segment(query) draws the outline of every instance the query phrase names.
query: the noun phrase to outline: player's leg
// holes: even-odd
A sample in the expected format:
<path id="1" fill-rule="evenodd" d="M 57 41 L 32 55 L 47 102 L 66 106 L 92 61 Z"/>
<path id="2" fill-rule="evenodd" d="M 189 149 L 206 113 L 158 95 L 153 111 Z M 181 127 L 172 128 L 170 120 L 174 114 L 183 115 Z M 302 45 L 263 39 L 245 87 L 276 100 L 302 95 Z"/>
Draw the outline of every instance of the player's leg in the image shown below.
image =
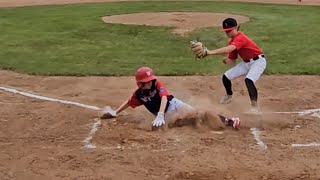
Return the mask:
<path id="1" fill-rule="evenodd" d="M 240 125 L 240 119 L 238 118 L 233 118 L 235 117 L 230 118 L 217 113 L 213 111 L 207 112 L 209 111 L 204 111 L 198 110 L 194 108 L 188 104 L 176 98 L 175 98 L 170 101 L 170 103 L 168 109 L 165 115 L 165 119 L 167 124 L 169 124 L 169 127 L 172 127 L 188 125 L 193 125 L 197 127 L 200 127 L 202 123 L 205 123 L 210 126 L 210 127 L 215 129 L 220 128 L 226 126 L 230 126 L 236 129 L 239 129 Z"/>
<path id="2" fill-rule="evenodd" d="M 247 74 L 249 70 L 243 61 L 232 68 L 225 72 L 222 78 L 223 84 L 225 88 L 226 92 L 226 95 L 221 98 L 220 103 L 223 104 L 227 104 L 231 102 L 231 99 L 233 94 L 232 89 L 232 85 L 231 80 L 240 76 Z"/>
<path id="3" fill-rule="evenodd" d="M 197 125 L 198 121 L 200 121 L 201 120 L 197 119 L 196 110 L 190 105 L 176 98 L 174 98 L 169 102 L 169 106 L 165 115 L 165 120 L 169 127 L 174 127 L 178 126 L 189 125 L 194 124 L 192 125 Z"/>
<path id="4" fill-rule="evenodd" d="M 204 112 L 200 112 L 199 115 L 203 122 L 205 124 L 209 127 L 213 129 L 220 129 L 225 127 L 226 125 L 235 129 L 239 129 L 240 127 L 240 119 L 238 118 L 232 117 L 228 117 L 214 111 L 206 111 Z"/>
<path id="5" fill-rule="evenodd" d="M 254 111 L 259 112 L 260 111 L 258 105 L 258 93 L 255 83 L 260 77 L 263 73 L 266 67 L 266 59 L 261 57 L 261 58 L 257 60 L 252 64 L 248 73 L 246 76 L 245 81 L 248 91 L 251 102 L 252 107 L 251 111 Z"/>
<path id="6" fill-rule="evenodd" d="M 219 114 L 218 115 L 220 119 L 226 126 L 230 126 L 236 129 L 239 129 L 240 127 L 240 119 L 235 117 L 230 118 Z"/>

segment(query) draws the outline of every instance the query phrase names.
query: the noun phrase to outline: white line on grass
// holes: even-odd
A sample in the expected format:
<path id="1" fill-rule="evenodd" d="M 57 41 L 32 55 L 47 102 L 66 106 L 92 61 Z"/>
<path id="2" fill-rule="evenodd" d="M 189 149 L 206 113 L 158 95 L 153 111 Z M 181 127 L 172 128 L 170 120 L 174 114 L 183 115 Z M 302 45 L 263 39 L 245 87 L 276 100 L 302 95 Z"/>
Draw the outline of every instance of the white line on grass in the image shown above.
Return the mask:
<path id="1" fill-rule="evenodd" d="M 251 129 L 251 134 L 253 134 L 254 138 L 255 139 L 257 144 L 260 148 L 261 150 L 265 150 L 267 149 L 267 145 L 264 144 L 260 137 L 261 132 L 260 131 L 258 128 L 251 128 L 250 131 Z"/>
<path id="2" fill-rule="evenodd" d="M 64 104 L 73 105 L 89 109 L 96 110 L 102 110 L 101 108 L 94 106 L 83 104 L 76 102 L 69 101 L 51 98 L 43 96 L 33 94 L 20 91 L 19 91 L 15 89 L 3 87 L 0 86 L 0 89 L 10 93 L 19 94 L 25 96 L 34 98 L 47 101 L 58 102 Z M 93 144 L 91 144 L 91 141 L 96 132 L 101 124 L 101 120 L 99 118 L 95 118 L 97 119 L 94 119 L 94 122 L 92 126 L 91 130 L 89 134 L 83 142 L 84 144 L 84 148 L 95 148 L 97 147 Z"/>

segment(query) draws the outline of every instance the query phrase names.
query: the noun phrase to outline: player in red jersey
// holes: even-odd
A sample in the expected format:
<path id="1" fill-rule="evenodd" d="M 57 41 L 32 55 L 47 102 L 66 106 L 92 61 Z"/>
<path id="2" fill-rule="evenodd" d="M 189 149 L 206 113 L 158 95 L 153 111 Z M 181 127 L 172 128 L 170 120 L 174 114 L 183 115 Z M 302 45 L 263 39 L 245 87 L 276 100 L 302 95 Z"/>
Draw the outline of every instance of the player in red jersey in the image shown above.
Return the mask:
<path id="1" fill-rule="evenodd" d="M 260 77 L 263 73 L 266 67 L 267 62 L 266 61 L 265 56 L 260 48 L 249 38 L 243 33 L 239 31 L 240 26 L 238 25 L 236 20 L 232 18 L 227 18 L 222 22 L 223 30 L 230 39 L 228 46 L 221 48 L 213 50 L 208 50 L 201 42 L 191 41 L 190 45 L 194 54 L 199 58 L 203 58 L 210 55 L 215 55 L 228 54 L 227 58 L 223 59 L 223 63 L 230 65 L 235 65 L 235 66 L 230 69 L 224 73 L 222 80 L 226 91 L 226 95 L 221 98 L 220 103 L 225 104 L 230 103 L 233 94 L 231 80 L 240 76 L 245 75 L 245 83 L 247 87 L 249 94 L 251 102 L 252 107 L 249 111 L 249 113 L 259 113 L 261 112 L 257 102 L 258 98 L 258 92 L 256 88 L 255 83 Z M 238 54 L 242 58 L 242 62 L 241 62 L 236 65 L 236 60 L 238 58 Z"/>
<path id="2" fill-rule="evenodd" d="M 195 109 L 188 104 L 176 98 L 168 92 L 164 85 L 157 78 L 154 73 L 152 69 L 147 67 L 142 67 L 137 70 L 135 77 L 138 88 L 134 91 L 130 98 L 123 103 L 118 109 L 114 111 L 110 109 L 103 114 L 101 118 L 103 119 L 108 118 L 112 118 L 117 117 L 118 114 L 127 108 L 130 107 L 134 108 L 143 105 L 147 108 L 147 110 L 156 116 L 156 117 L 152 123 L 153 126 L 159 127 L 165 125 L 167 120 L 178 114 L 180 114 L 193 111 Z M 214 118 L 220 120 L 227 126 L 231 126 L 236 129 L 238 129 L 240 125 L 240 121 L 239 118 L 229 118 L 218 114 L 214 114 Z"/>

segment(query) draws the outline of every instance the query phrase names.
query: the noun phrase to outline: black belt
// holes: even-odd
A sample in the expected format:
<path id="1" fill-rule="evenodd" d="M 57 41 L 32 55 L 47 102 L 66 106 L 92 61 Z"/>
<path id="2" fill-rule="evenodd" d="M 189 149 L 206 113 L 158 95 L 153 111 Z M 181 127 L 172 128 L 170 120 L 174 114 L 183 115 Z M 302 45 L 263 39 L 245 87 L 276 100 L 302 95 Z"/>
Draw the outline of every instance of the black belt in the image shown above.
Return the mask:
<path id="1" fill-rule="evenodd" d="M 262 55 L 259 55 L 250 59 L 246 60 L 242 60 L 246 63 L 248 63 L 252 60 L 255 61 L 259 59 L 260 57 L 264 58 L 265 57 L 264 54 L 260 54 Z"/>

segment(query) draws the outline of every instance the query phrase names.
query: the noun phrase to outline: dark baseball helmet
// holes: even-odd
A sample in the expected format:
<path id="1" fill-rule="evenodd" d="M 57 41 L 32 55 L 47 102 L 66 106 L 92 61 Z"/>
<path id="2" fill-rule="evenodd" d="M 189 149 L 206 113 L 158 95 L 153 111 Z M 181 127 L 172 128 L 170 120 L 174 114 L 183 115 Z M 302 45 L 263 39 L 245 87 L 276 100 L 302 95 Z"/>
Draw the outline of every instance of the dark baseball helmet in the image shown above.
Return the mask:
<path id="1" fill-rule="evenodd" d="M 237 21 L 233 18 L 229 18 L 225 19 L 222 23 L 222 27 L 223 27 L 222 31 L 229 31 L 234 29 L 238 26 Z"/>

